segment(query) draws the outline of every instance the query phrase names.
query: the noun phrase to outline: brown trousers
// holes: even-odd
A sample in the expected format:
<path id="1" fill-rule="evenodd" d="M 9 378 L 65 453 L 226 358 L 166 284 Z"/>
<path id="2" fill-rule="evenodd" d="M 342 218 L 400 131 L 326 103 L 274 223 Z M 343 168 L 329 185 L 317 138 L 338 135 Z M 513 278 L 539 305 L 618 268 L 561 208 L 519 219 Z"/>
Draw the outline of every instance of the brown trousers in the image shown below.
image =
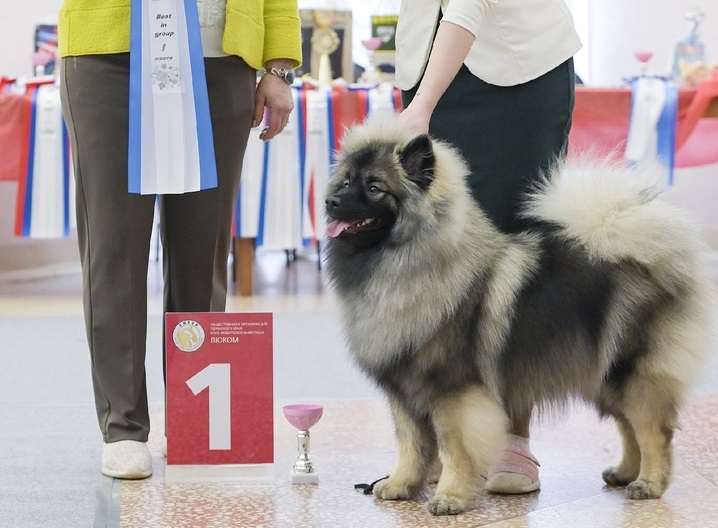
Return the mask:
<path id="1" fill-rule="evenodd" d="M 129 194 L 127 177 L 129 74 L 129 54 L 70 57 L 63 59 L 61 71 L 61 95 L 63 112 L 71 140 L 77 191 L 76 195 L 78 236 L 83 276 L 83 297 L 87 336 L 92 362 L 92 377 L 99 425 L 105 442 L 124 440 L 147 441 L 150 426 L 148 408 L 145 369 L 147 319 L 147 278 L 150 244 L 156 196 Z M 231 229 L 243 159 L 252 120 L 257 72 L 237 57 L 205 58 L 205 63 L 219 184 L 217 189 L 158 197 L 160 234 L 163 246 L 164 312 L 224 311 L 227 287 L 227 264 L 231 243 Z"/>

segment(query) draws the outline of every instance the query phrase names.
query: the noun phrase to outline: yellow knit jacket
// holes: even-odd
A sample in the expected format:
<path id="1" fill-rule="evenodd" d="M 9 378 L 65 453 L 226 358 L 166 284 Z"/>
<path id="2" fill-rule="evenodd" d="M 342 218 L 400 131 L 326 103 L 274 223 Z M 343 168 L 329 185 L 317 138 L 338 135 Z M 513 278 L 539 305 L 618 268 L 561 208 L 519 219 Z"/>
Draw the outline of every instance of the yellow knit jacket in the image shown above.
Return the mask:
<path id="1" fill-rule="evenodd" d="M 223 41 L 223 48 L 226 53 L 240 56 L 253 68 L 259 70 L 271 59 L 290 59 L 295 67 L 301 65 L 301 46 L 300 23 L 297 8 L 297 0 L 227 0 L 226 19 Z M 128 52 L 130 47 L 130 0 L 64 0 L 59 15 L 58 40 L 60 57 Z"/>

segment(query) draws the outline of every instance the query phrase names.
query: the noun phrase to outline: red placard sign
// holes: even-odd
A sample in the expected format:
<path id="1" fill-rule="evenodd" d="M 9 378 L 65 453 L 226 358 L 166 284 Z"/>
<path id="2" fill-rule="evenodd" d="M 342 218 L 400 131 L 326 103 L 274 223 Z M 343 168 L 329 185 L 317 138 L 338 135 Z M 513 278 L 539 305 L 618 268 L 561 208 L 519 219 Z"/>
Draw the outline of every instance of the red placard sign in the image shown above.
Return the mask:
<path id="1" fill-rule="evenodd" d="M 271 313 L 166 313 L 166 413 L 167 465 L 256 464 L 273 463 L 273 322 Z"/>

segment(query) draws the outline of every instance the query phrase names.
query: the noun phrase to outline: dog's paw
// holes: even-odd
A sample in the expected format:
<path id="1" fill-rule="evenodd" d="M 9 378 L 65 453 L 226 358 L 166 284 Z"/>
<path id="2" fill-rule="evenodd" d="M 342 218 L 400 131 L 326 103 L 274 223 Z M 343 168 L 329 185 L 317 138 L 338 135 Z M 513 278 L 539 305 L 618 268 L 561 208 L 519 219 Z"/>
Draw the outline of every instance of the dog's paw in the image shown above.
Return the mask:
<path id="1" fill-rule="evenodd" d="M 627 487 L 626 492 L 629 499 L 637 500 L 656 499 L 660 498 L 665 490 L 664 487 L 657 483 L 653 483 L 645 480 L 637 480 L 630 483 Z"/>
<path id="2" fill-rule="evenodd" d="M 612 467 L 603 471 L 602 476 L 605 483 L 611 486 L 615 486 L 624 487 L 633 481 L 634 481 L 637 475 L 629 475 L 625 472 L 621 471 L 620 467 Z"/>
<path id="3" fill-rule="evenodd" d="M 454 515 L 463 512 L 466 508 L 466 502 L 458 497 L 447 495 L 435 495 L 426 505 L 428 511 L 433 515 L 439 516 L 440 515 Z"/>
<path id="4" fill-rule="evenodd" d="M 417 486 L 412 486 L 404 482 L 396 482 L 390 478 L 378 482 L 374 485 L 373 494 L 378 498 L 385 500 L 406 500 L 412 498 L 418 491 Z"/>

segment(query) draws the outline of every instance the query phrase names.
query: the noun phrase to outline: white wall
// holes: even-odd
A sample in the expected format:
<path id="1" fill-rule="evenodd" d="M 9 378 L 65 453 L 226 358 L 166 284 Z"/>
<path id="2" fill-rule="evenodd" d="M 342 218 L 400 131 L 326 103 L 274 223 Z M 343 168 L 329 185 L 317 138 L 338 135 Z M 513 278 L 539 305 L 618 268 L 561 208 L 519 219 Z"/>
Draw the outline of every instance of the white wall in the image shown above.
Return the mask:
<path id="1" fill-rule="evenodd" d="M 63 0 L 4 0 L 0 6 L 0 75 L 32 75 L 31 57 L 34 51 L 34 32 L 36 24 L 57 23 L 57 16 Z"/>
<path id="2" fill-rule="evenodd" d="M 703 11 L 704 18 L 698 31 L 705 45 L 707 62 L 712 65 L 718 63 L 718 0 L 573 0 L 574 3 L 588 3 L 589 13 L 589 71 L 586 84 L 606 86 L 619 85 L 624 77 L 636 75 L 639 71 L 639 64 L 633 54 L 637 51 L 650 50 L 655 54 L 649 63 L 649 69 L 660 74 L 668 73 L 672 59 L 674 43 L 687 33 L 687 25 L 683 14 L 697 7 Z"/>

